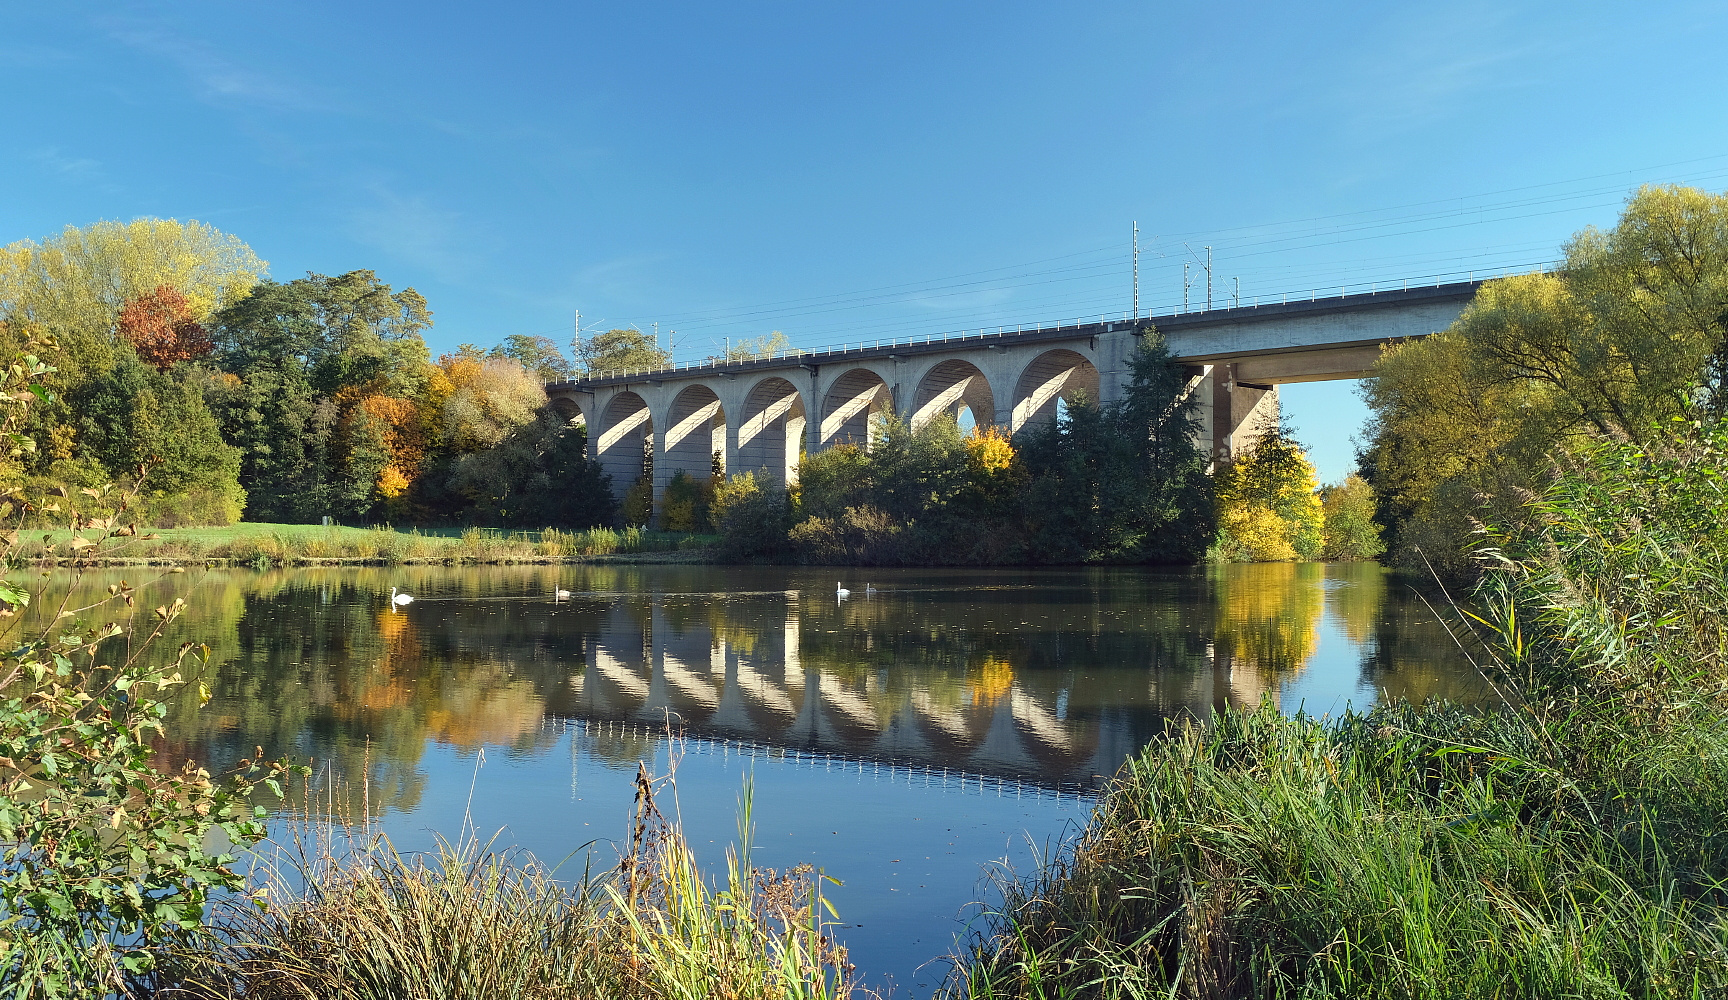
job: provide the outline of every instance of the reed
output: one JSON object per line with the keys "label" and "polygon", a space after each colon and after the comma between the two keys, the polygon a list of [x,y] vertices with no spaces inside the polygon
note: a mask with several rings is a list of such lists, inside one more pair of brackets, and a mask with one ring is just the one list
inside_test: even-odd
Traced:
{"label": "reed", "polygon": [[801,868],[782,873],[749,865],[749,790],[741,805],[742,844],[729,855],[725,877],[712,887],[699,870],[677,820],[661,814],[655,799],[670,777],[654,780],[640,769],[627,849],[614,869],[563,880],[525,852],[499,850],[466,827],[463,836],[427,855],[400,854],[386,838],[363,828],[306,827],[261,868],[252,896],[230,902],[218,916],[217,933],[184,940],[143,988],[152,996],[208,1000],[396,1000],[419,997],[545,1000],[726,997],[738,1000],[824,1000],[852,995],[851,968],[831,934],[831,915],[820,895],[821,877]]}
{"label": "reed", "polygon": [[1549,491],[1531,499],[1528,526],[1493,537],[1480,555],[1494,568],[1476,594],[1493,659],[1482,664],[1505,698],[1490,712],[1393,704],[1330,722],[1284,717],[1270,704],[1174,726],[1122,769],[1077,842],[1035,872],[1001,880],[1002,903],[956,958],[943,997],[1698,997],[1728,995],[1728,855],[1722,849],[1728,805],[1728,666],[1723,638],[1728,597],[1728,533],[1717,516],[1728,496],[1728,424],[1694,428],[1665,450],[1601,444],[1565,461]]}

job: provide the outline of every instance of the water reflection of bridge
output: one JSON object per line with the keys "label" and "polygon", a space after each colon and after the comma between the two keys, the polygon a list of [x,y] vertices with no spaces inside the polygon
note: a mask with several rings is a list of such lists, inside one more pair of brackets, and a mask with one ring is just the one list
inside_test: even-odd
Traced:
{"label": "water reflection of bridge", "polygon": [[1023,799],[1093,799],[1099,788],[1074,782],[1047,784],[1034,780],[988,774],[918,762],[872,759],[736,740],[693,737],[686,732],[628,722],[547,719],[543,725],[556,727],[558,737],[571,739],[573,752],[586,751],[596,757],[607,756],[601,748],[607,741],[628,740],[643,745],[673,740],[676,754],[726,758],[754,764],[765,762],[820,771],[840,777],[855,776],[858,781],[944,791],[948,793]]}
{"label": "water reflection of bridge", "polygon": [[[1056,787],[1096,787],[1169,718],[1184,711],[1204,714],[1223,702],[1257,702],[1263,691],[1256,671],[1233,672],[1207,645],[1186,663],[1125,662],[1107,692],[1090,689],[1069,670],[1016,668],[1009,660],[975,653],[940,667],[910,670],[880,664],[871,647],[889,638],[876,629],[849,629],[806,607],[797,590],[731,601],[715,618],[690,614],[674,595],[600,601],[578,612],[585,620],[581,669],[570,671],[560,689],[547,692],[546,712],[555,716],[664,732],[667,725],[705,740],[776,748],[781,751],[1001,778]],[[816,641],[843,631],[853,638],[850,646]]]}

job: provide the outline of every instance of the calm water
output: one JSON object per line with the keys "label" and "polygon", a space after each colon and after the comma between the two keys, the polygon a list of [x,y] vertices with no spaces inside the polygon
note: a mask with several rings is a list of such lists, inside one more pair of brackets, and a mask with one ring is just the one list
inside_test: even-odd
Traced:
{"label": "calm water", "polygon": [[[920,964],[949,950],[990,863],[1021,865],[1084,820],[1092,790],[1173,716],[1270,698],[1288,712],[1326,713],[1391,697],[1477,699],[1481,690],[1428,608],[1374,565],[1283,564],[1175,570],[843,570],[853,597],[837,602],[834,570],[710,567],[367,568],[169,575],[118,570],[88,577],[85,586],[152,580],[144,608],[184,595],[194,608],[169,642],[195,638],[213,647],[209,706],[179,705],[172,718],[173,749],[221,768],[254,750],[316,759],[316,788],[348,790],[348,809],[369,808],[402,848],[419,849],[471,822],[553,863],[592,845],[604,864],[624,832],[637,760],[664,769],[676,750],[678,801],[687,832],[705,863],[719,863],[736,836],[737,795],[753,774],[758,865],[781,867],[809,861],[845,883],[834,893],[855,963],[901,995],[926,993],[941,968]],[[417,597],[399,613],[387,605],[392,585]],[[668,719],[682,737],[668,746]]]}

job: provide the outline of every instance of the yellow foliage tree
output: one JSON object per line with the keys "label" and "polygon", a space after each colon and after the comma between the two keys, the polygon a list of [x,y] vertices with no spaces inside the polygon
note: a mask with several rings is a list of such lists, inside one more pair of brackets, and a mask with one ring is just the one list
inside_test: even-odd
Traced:
{"label": "yellow foliage tree", "polygon": [[266,266],[242,240],[201,222],[146,218],[124,223],[104,220],[82,228],[72,226],[41,242],[25,240],[0,248],[0,318],[35,322],[52,328],[112,331],[124,304],[167,287],[184,296],[189,320],[204,323],[216,309],[245,297],[265,272]]}
{"label": "yellow foliage tree", "polygon": [[1218,553],[1231,561],[1265,562],[1315,559],[1323,545],[1323,513],[1315,470],[1300,446],[1281,430],[1264,435],[1253,451],[1222,468],[1215,479],[1219,529]]}
{"label": "yellow foliage tree", "polygon": [[430,374],[426,395],[429,420],[443,446],[457,454],[473,453],[494,446],[513,430],[529,423],[548,401],[539,377],[513,358],[483,357],[470,352],[442,356]]}

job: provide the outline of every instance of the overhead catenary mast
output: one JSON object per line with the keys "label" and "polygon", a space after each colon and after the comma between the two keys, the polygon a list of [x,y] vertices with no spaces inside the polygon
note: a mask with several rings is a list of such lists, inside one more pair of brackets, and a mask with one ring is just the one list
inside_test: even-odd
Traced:
{"label": "overhead catenary mast", "polygon": [[1138,231],[1137,220],[1133,225],[1133,256],[1132,279],[1132,300],[1133,318],[1138,319],[1140,314],[1138,292],[1138,264],[1139,260]]}

